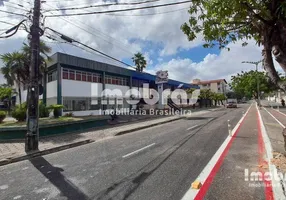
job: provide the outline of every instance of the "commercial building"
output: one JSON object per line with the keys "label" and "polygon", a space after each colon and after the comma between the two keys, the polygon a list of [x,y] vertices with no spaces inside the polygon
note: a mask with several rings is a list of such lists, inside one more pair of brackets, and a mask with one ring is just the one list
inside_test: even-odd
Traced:
{"label": "commercial building", "polygon": [[[47,105],[56,104],[60,104],[64,105],[63,114],[71,112],[75,115],[81,116],[86,115],[93,115],[100,114],[102,110],[113,109],[130,109],[131,107],[128,101],[140,98],[152,98],[152,90],[158,90],[155,82],[156,76],[147,73],[143,73],[109,64],[73,56],[61,53],[56,53],[51,56],[52,61],[48,63],[47,86],[47,90],[39,97],[47,100],[46,101]],[[190,84],[168,79],[168,83],[164,83],[164,88],[173,91],[180,85],[182,89],[195,88],[200,88],[196,85]],[[143,87],[143,83],[148,83],[150,89],[146,91]],[[141,92],[139,94],[129,93],[131,88]],[[22,91],[22,99],[26,99],[27,91]],[[112,95],[105,94],[103,91],[108,91],[112,93]]]}
{"label": "commercial building", "polygon": [[201,88],[199,89],[209,89],[213,92],[217,93],[221,93],[226,94],[227,90],[227,81],[224,79],[211,80],[203,81],[199,79],[194,79],[192,82],[192,84],[197,85]]}

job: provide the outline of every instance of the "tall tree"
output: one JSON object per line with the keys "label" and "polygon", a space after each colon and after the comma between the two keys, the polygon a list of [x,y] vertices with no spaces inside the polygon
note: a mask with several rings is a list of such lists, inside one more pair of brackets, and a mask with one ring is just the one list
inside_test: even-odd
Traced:
{"label": "tall tree", "polygon": [[[47,81],[47,73],[48,71],[47,66],[47,62],[50,61],[51,57],[50,59],[49,54],[51,53],[52,49],[42,41],[40,41],[40,68],[39,72],[40,72],[39,76],[39,80],[42,80],[42,82],[44,90],[43,99],[43,103],[46,104],[46,99]],[[25,44],[23,45],[22,52],[24,53],[25,57],[29,58],[27,61],[28,61],[26,64],[27,69],[29,70],[30,63],[30,56],[31,50],[29,45]],[[28,95],[27,96],[28,98]]]}
{"label": "tall tree", "polygon": [[244,97],[250,98],[254,97],[256,98],[261,94],[257,94],[257,83],[259,83],[260,92],[262,91],[266,93],[268,93],[276,89],[273,85],[268,83],[266,75],[264,72],[248,71],[250,72],[243,72],[231,77],[231,81],[230,86],[233,91],[238,95]]}
{"label": "tall tree", "polygon": [[11,86],[15,84],[13,83],[16,83],[18,90],[19,100],[20,104],[22,103],[21,92],[21,87],[24,82],[25,84],[25,67],[24,62],[25,58],[23,54],[20,52],[15,52],[11,53],[7,53],[0,56],[2,57],[0,57],[4,64],[4,65],[1,69],[2,74],[3,74],[7,81],[7,84],[11,85]]}
{"label": "tall tree", "polygon": [[136,67],[136,71],[143,72],[144,68],[146,68],[147,64],[147,62],[142,54],[142,53],[139,52],[135,54],[133,58],[132,56],[132,59]]}
{"label": "tall tree", "polygon": [[[21,51],[19,52],[8,53],[1,55],[0,59],[1,58],[4,64],[4,65],[1,69],[1,71],[7,81],[8,84],[12,86],[15,82],[18,88],[18,92],[20,104],[20,106],[22,102],[21,95],[21,87],[24,85],[28,85],[30,81],[29,82],[30,69],[29,71],[30,63],[30,46],[29,46],[25,44]],[[51,53],[51,48],[41,41],[40,44],[40,61],[39,80],[40,82],[43,78],[43,82],[44,88],[46,88],[47,82],[46,78],[47,68],[47,61],[51,58],[49,58],[48,54]]]}
{"label": "tall tree", "polygon": [[229,49],[227,45],[231,42],[235,42],[239,40],[243,41],[242,45],[247,46],[247,40],[254,39],[259,45],[263,45],[264,48],[262,52],[264,67],[271,82],[285,91],[286,89],[286,82],[282,81],[275,70],[272,56],[272,54],[285,72],[286,72],[286,2],[283,0],[193,0],[189,12],[191,16],[188,22],[183,24],[181,27],[182,31],[185,33],[190,41],[194,40],[198,34],[203,34],[205,43],[203,47],[213,47],[217,45],[221,48],[227,48]]}

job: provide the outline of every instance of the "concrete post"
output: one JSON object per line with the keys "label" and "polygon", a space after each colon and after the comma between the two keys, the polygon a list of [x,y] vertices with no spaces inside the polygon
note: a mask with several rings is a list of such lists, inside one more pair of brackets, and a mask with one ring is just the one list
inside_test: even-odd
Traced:
{"label": "concrete post", "polygon": [[232,131],[230,123],[230,120],[226,121],[228,122],[228,128],[229,136],[232,137]]}
{"label": "concrete post", "polygon": [[163,84],[158,84],[158,88],[159,98],[158,109],[163,109],[164,108],[163,103]]}

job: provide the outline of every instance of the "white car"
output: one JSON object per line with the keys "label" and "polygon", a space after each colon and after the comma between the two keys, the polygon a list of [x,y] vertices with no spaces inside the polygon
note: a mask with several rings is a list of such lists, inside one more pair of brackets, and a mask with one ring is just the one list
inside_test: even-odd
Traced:
{"label": "white car", "polygon": [[237,108],[237,99],[227,99],[227,103],[226,107],[229,108]]}

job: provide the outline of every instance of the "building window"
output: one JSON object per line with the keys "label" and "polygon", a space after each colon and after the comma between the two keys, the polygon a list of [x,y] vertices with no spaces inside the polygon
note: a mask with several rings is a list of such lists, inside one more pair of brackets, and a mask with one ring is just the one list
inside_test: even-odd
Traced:
{"label": "building window", "polygon": [[63,79],[68,79],[69,77],[69,71],[67,69],[63,69]]}
{"label": "building window", "polygon": [[77,81],[81,81],[81,72],[77,71],[76,72],[76,79]]}
{"label": "building window", "polygon": [[53,72],[49,72],[48,75],[48,82],[51,82],[57,80],[57,71],[51,71]]}
{"label": "building window", "polygon": [[95,74],[93,74],[93,82],[100,82],[98,80],[98,76]]}
{"label": "building window", "polygon": [[65,112],[72,111],[83,111],[90,110],[91,106],[91,98],[85,97],[63,97],[63,103],[64,107],[63,111]]}
{"label": "building window", "polygon": [[96,73],[90,73],[79,71],[71,70],[67,69],[63,69],[62,75],[63,77],[63,79],[75,80],[79,81],[96,82],[101,82],[101,75]]}
{"label": "building window", "polygon": [[82,72],[82,81],[86,81],[87,80],[86,73]]}
{"label": "building window", "polygon": [[69,79],[71,80],[75,80],[75,71],[71,70],[69,70]]}
{"label": "building window", "polygon": [[93,74],[89,73],[87,75],[87,80],[88,82],[92,82],[92,75]]}

